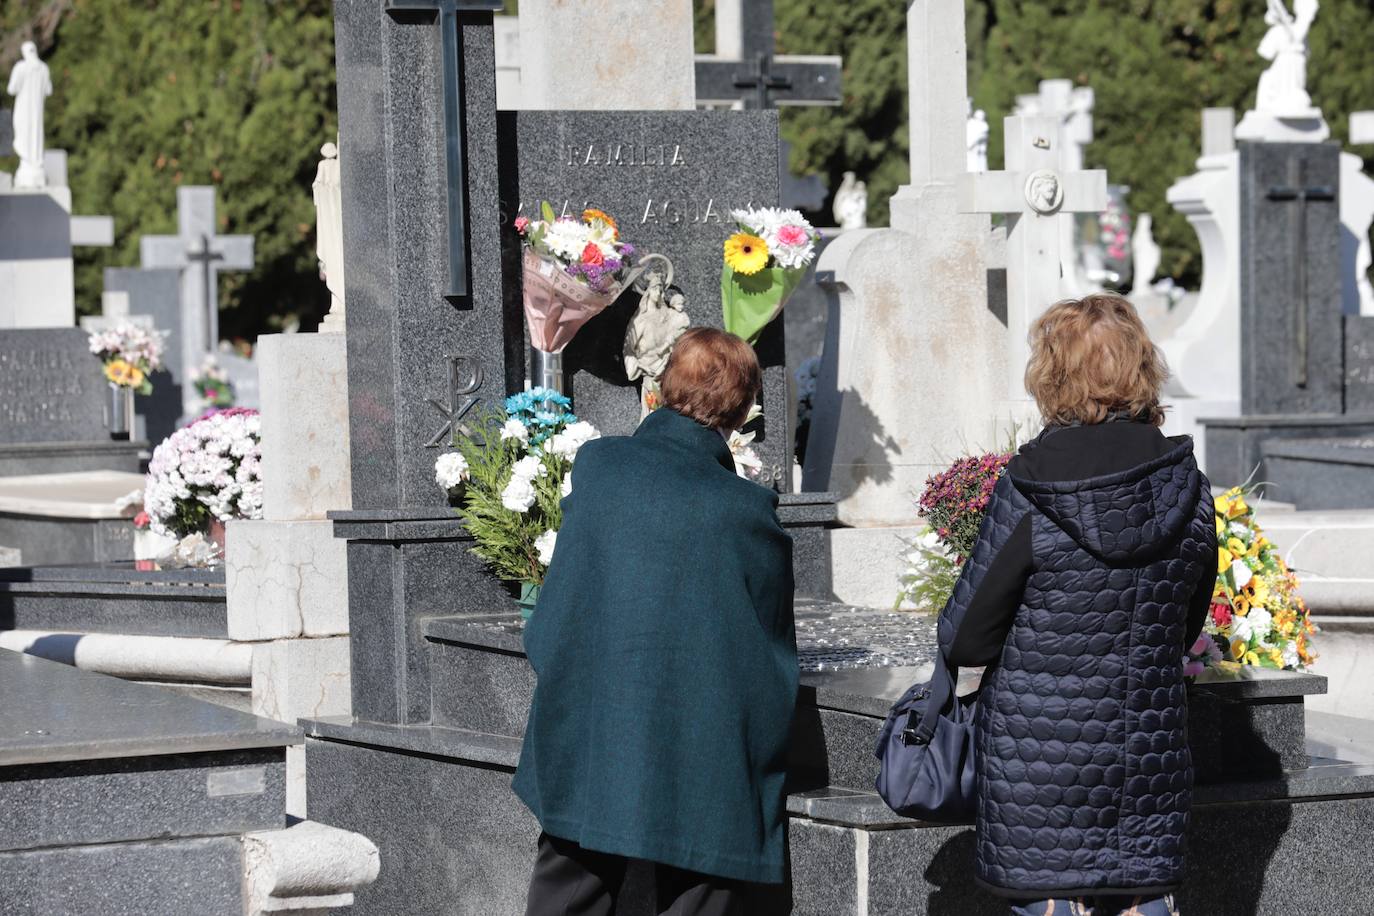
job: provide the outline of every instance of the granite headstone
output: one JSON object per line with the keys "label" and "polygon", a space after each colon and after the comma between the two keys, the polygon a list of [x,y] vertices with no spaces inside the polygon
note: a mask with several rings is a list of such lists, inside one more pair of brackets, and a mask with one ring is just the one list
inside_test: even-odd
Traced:
{"label": "granite headstone", "polygon": [[17,329],[0,331],[0,444],[50,442],[85,442],[108,441],[109,435],[104,419],[104,391],[106,386],[98,359],[89,352],[87,333],[77,328],[52,328],[48,329]]}
{"label": "granite headstone", "polygon": [[1345,337],[1345,410],[1349,413],[1374,414],[1374,316],[1360,316],[1348,315],[1344,317]]}
{"label": "granite headstone", "polygon": [[1249,415],[1290,414],[1339,414],[1342,410],[1342,284],[1340,272],[1339,149],[1335,144],[1277,143],[1244,143],[1240,145],[1241,411]]}
{"label": "granite headstone", "polygon": [[[518,164],[502,173],[501,190],[506,227],[517,213],[536,215],[543,200],[551,203],[557,213],[580,214],[586,206],[601,209],[618,220],[622,237],[635,245],[639,254],[665,254],[675,266],[674,284],[683,290],[693,326],[722,326],[720,278],[723,242],[734,230],[731,209],[777,205],[778,172],[755,153],[777,143],[776,112],[559,112],[525,111],[500,115],[501,162]],[[630,290],[583,328],[564,354],[576,415],[593,423],[606,435],[632,434],[641,416],[638,387],[626,379],[622,351],[626,326],[638,303],[638,296]],[[764,416],[754,445],[764,462],[766,477],[784,492],[790,489],[791,445],[787,435],[788,398],[782,321],[772,322],[755,347],[764,368]],[[505,284],[506,312],[520,314],[519,238],[508,230],[502,235],[509,281]]]}

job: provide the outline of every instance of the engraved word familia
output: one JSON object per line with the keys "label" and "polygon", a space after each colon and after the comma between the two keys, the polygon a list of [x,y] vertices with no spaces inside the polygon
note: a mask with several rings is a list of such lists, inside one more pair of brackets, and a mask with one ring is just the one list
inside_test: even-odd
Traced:
{"label": "engraved word familia", "polygon": [[660,166],[679,167],[687,165],[680,146],[675,144],[643,145],[615,143],[595,144],[565,145],[565,163],[569,166],[629,166],[652,167]]}

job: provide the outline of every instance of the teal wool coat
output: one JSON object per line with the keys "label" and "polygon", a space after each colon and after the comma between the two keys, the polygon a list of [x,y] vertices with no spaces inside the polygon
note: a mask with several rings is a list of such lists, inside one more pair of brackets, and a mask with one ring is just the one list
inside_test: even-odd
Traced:
{"label": "teal wool coat", "polygon": [[524,640],[537,683],[513,788],[548,833],[594,850],[739,880],[774,883],[784,880],[784,772],[798,681],[794,623],[791,539],[777,521],[775,493],[735,475],[731,454],[718,433],[666,408],[652,413],[633,436],[592,440],[578,453],[554,557]]}

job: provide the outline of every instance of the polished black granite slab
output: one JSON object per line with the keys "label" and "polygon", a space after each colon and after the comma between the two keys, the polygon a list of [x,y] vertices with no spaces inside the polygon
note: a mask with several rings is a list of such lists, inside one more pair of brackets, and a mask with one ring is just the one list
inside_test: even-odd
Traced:
{"label": "polished black granite slab", "polygon": [[67,564],[0,568],[0,583],[21,582],[61,583],[76,582],[131,584],[146,583],[157,584],[213,585],[224,586],[225,573],[222,565],[214,567],[180,567],[149,560],[128,560],[85,564]]}
{"label": "polished black granite slab", "polygon": [[0,649],[0,768],[31,764],[286,746],[301,743],[300,728],[185,697],[165,690],[86,671],[44,659]]}

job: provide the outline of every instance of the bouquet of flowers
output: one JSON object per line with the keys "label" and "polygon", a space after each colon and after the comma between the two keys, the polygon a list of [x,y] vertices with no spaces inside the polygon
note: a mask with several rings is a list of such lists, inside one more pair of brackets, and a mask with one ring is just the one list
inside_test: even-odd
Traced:
{"label": "bouquet of flowers", "polygon": [[[740,430],[731,431],[727,440],[727,444],[734,460],[737,474],[743,478],[759,482],[763,469],[763,463],[752,446],[757,435],[753,432],[745,433]],[[762,415],[762,408],[755,404],[750,410],[745,421],[745,427]]]}
{"label": "bouquet of flowers", "polygon": [[901,589],[895,606],[910,604],[921,610],[939,612],[952,593],[962,565],[973,550],[985,511],[996,485],[1012,456],[1011,451],[961,457],[947,470],[929,477],[919,500],[920,511],[928,526],[920,537],[906,544],[907,569],[901,577]]}
{"label": "bouquet of flowers", "polygon": [[436,483],[460,503],[464,523],[476,542],[472,552],[486,561],[500,578],[522,583],[521,606],[532,606],[552,558],[562,520],[561,499],[571,492],[571,470],[577,453],[585,443],[599,437],[597,429],[566,411],[570,404],[562,394],[548,389],[535,389],[508,397],[504,410],[493,411],[480,418],[474,433],[457,440],[458,451],[440,455],[435,466]]}
{"label": "bouquet of flowers", "polygon": [[815,257],[815,246],[820,236],[799,211],[774,208],[733,210],[730,215],[739,229],[724,242],[724,264],[722,272],[722,299],[725,329],[754,344],[763,330],[780,312],[805,275],[806,269]]}
{"label": "bouquet of flowers", "polygon": [[231,520],[262,518],[263,486],[261,476],[260,419],[256,410],[235,408],[212,412],[173,433],[154,450],[145,484],[144,505],[151,529],[157,534],[181,538],[208,532],[213,523]]}
{"label": "bouquet of flowers", "polygon": [[89,350],[102,360],[106,379],[116,386],[130,388],[145,397],[153,391],[149,375],[162,368],[162,361],[167,333],[149,329],[127,322],[108,329],[94,332],[89,335]]}
{"label": "bouquet of flowers", "polygon": [[614,301],[629,280],[634,245],[621,241],[615,219],[599,209],[586,209],[579,220],[569,216],[557,217],[550,203],[543,202],[540,219],[516,218],[515,227],[523,241],[523,301],[533,346],[546,353],[561,353],[584,324]]}
{"label": "bouquet of flowers", "polygon": [[1234,487],[1215,500],[1218,545],[1217,584],[1204,632],[1217,642],[1227,662],[1277,669],[1304,670],[1316,659],[1309,642],[1316,629],[1298,592],[1298,581],[1260,527],[1246,498],[1254,493],[1255,486]]}
{"label": "bouquet of flowers", "polygon": [[197,394],[200,404],[199,411],[211,408],[227,408],[235,405],[236,393],[228,374],[218,363],[212,355],[207,355],[192,382],[193,387]]}

